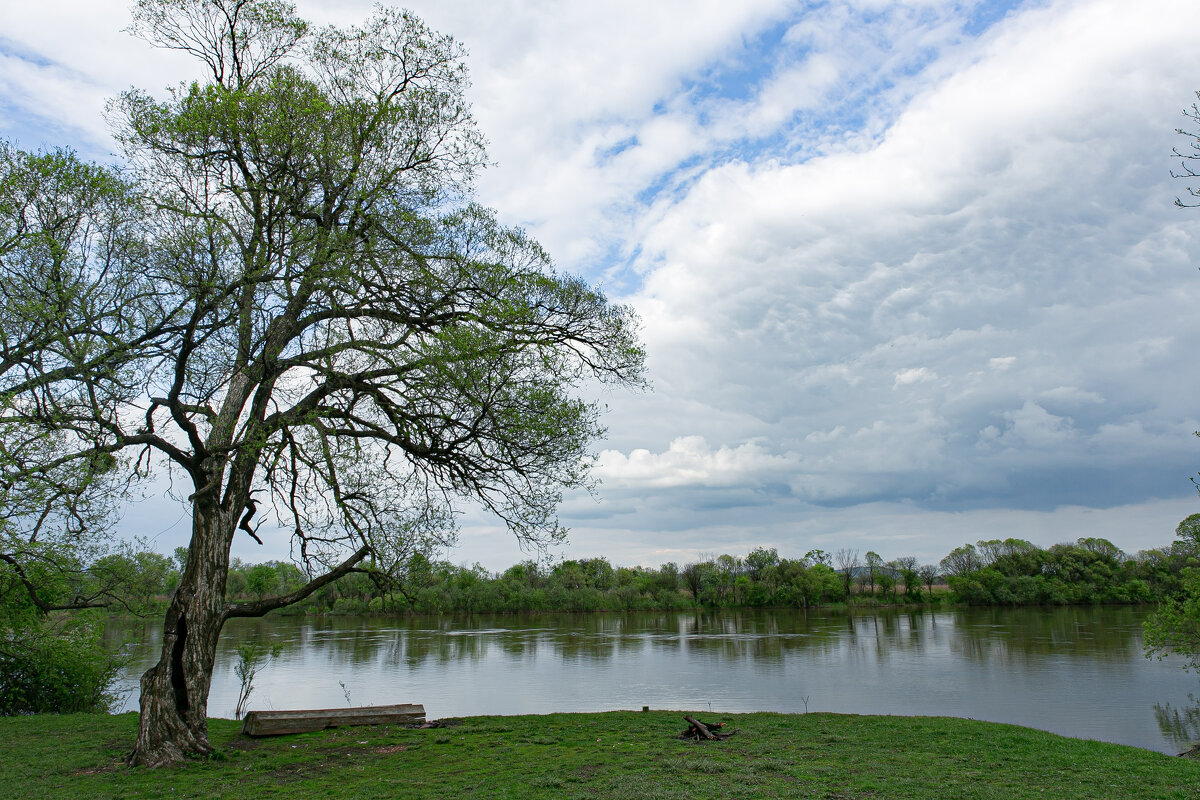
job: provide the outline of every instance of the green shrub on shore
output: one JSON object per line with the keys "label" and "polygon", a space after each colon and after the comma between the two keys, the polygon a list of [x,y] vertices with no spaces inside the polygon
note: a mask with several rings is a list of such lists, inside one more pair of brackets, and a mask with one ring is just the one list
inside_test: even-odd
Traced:
{"label": "green shrub on shore", "polygon": [[105,712],[109,710],[116,699],[110,688],[122,664],[121,657],[106,650],[101,640],[102,625],[95,617],[82,615],[56,618],[29,615],[0,620],[0,716],[39,713]]}

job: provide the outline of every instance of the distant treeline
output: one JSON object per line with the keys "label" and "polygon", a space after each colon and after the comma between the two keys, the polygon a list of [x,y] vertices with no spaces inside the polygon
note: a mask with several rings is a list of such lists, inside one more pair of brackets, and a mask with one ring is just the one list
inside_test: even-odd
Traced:
{"label": "distant treeline", "polygon": [[[362,572],[348,575],[281,613],[390,613],[411,614],[575,611],[669,610],[702,607],[811,607],[844,604],[922,604],[1033,605],[1153,603],[1178,592],[1184,568],[1200,566],[1200,552],[1183,542],[1129,556],[1104,538],[1082,538],[1077,541],[1043,548],[1021,539],[988,540],[956,548],[937,564],[921,564],[913,556],[887,560],[874,552],[814,550],[794,559],[780,557],[774,548],[756,548],[744,557],[721,555],[682,565],[667,563],[658,568],[615,567],[603,558],[565,560],[554,564],[526,561],[499,572],[413,556],[403,573],[386,582]],[[180,547],[174,559],[148,552],[108,557],[107,573],[121,576],[132,608],[152,608],[174,589],[187,552]],[[288,562],[246,563],[234,559],[226,588],[230,599],[252,599],[289,592],[306,582],[300,569]]]}

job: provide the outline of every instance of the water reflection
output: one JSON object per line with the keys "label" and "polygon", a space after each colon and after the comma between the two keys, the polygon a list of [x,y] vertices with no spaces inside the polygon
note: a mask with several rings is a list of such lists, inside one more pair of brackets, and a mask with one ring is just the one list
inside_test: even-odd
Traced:
{"label": "water reflection", "polygon": [[1169,703],[1154,703],[1155,717],[1163,736],[1172,742],[1181,750],[1200,742],[1200,703],[1193,694],[1188,693],[1189,705],[1177,709]]}
{"label": "water reflection", "polygon": [[[1200,708],[1187,693],[1197,681],[1173,663],[1144,660],[1139,629],[1145,612],[1135,607],[882,612],[865,614],[754,610],[400,619],[372,618],[275,618],[231,621],[221,639],[209,713],[231,716],[236,699],[235,647],[246,641],[283,643],[282,654],[260,673],[251,707],[290,708],[345,705],[348,690],[355,704],[424,702],[431,716],[657,707],[800,712],[814,711],[965,716],[1026,725],[1173,752],[1186,740],[1200,738]],[[129,687],[157,655],[159,633],[156,623],[113,624],[107,633],[114,647],[123,637],[141,642],[125,681]]]}

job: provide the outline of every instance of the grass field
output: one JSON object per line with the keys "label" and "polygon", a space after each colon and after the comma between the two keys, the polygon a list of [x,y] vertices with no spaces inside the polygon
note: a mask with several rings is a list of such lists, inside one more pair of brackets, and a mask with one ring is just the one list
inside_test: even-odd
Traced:
{"label": "grass field", "polygon": [[1200,798],[1200,762],[1123,746],[1065,738],[1031,729],[961,719],[855,716],[827,714],[698,714],[703,721],[725,721],[735,735],[727,741],[695,743],[674,738],[687,726],[680,711],[463,718],[443,728],[419,730],[394,727],[351,728],[258,740],[241,737],[237,721],[211,720],[210,733],[217,755],[164,770],[129,769],[121,763],[135,736],[135,714],[0,718],[0,782],[9,796],[28,798],[423,798],[718,798]]}

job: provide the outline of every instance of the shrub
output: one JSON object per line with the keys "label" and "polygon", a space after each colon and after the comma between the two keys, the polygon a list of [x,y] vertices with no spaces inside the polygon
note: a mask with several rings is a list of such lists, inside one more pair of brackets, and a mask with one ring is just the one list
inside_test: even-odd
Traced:
{"label": "shrub", "polygon": [[39,713],[108,712],[117,699],[111,687],[123,662],[122,657],[106,651],[101,640],[101,623],[92,617],[74,616],[56,620],[30,617],[11,619],[0,628],[0,716]]}

